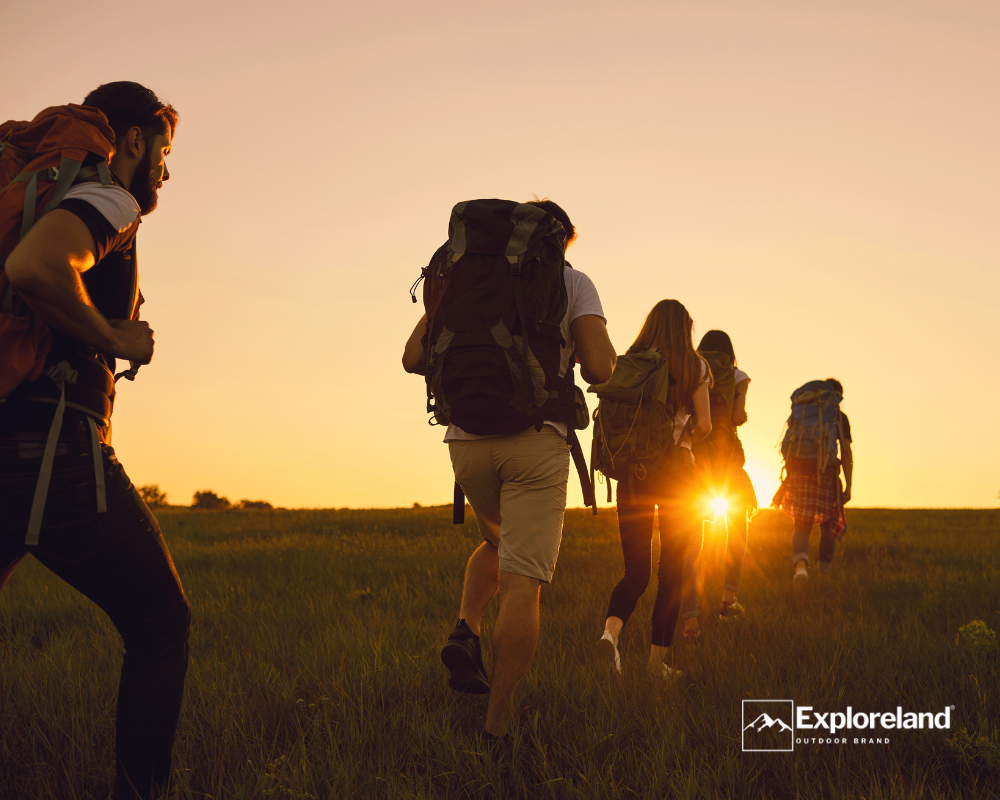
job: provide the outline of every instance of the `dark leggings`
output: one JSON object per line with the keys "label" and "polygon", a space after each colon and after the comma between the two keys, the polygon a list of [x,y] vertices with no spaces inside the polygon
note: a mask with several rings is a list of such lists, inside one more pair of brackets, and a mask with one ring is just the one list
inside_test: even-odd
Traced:
{"label": "dark leggings", "polygon": [[[836,546],[836,537],[832,534],[833,520],[827,520],[820,524],[819,558],[819,570],[825,572],[830,571]],[[808,562],[808,551],[812,525],[812,521],[796,520],[794,524],[792,542],[793,558],[793,565],[802,560]]]}
{"label": "dark leggings", "polygon": [[123,639],[125,650],[118,695],[116,742],[117,762],[115,800],[154,795],[169,785],[173,739],[178,719],[187,664],[190,607],[155,519],[137,493],[110,447],[103,447],[108,511],[97,515],[93,457],[88,446],[75,442],[61,443],[54,468],[38,546],[26,547],[23,543],[40,463],[41,443],[0,440],[0,588],[27,552],[106,612]]}
{"label": "dark leggings", "polygon": [[685,552],[694,527],[694,517],[688,501],[673,499],[651,499],[637,497],[635,505],[629,504],[628,492],[618,492],[618,514],[620,538],[624,557],[625,573],[612,592],[607,615],[617,617],[626,623],[634,610],[639,598],[647,588],[651,575],[652,557],[651,548],[655,508],[659,506],[660,552],[657,572],[658,582],[652,617],[652,645],[670,647],[680,610]]}

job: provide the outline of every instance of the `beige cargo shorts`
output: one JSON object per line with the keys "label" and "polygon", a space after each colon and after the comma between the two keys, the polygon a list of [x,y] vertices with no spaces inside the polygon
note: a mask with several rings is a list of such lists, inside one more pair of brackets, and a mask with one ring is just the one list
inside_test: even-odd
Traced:
{"label": "beige cargo shorts", "polygon": [[480,439],[448,442],[455,477],[474,511],[482,538],[498,547],[500,570],[550,583],[555,568],[562,536],[569,470],[569,448],[564,437],[550,425],[544,425],[540,432],[532,428],[518,434]]}

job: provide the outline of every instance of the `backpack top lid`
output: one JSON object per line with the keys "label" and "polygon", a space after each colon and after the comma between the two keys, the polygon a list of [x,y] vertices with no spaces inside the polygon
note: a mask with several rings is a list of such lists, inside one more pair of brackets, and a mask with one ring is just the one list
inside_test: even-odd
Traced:
{"label": "backpack top lid", "polygon": [[[115,150],[115,136],[105,115],[98,108],[74,104],[46,108],[37,114],[31,122],[11,120],[0,125],[0,153],[4,154],[0,162],[0,191],[6,188],[27,162],[33,162],[44,156],[60,156],[82,162],[90,153],[110,162]],[[59,166],[59,157],[54,157],[54,165]]]}
{"label": "backpack top lid", "polygon": [[638,399],[640,394],[656,400],[664,405],[668,404],[668,394],[670,378],[668,364],[658,350],[629,350],[626,354],[618,356],[612,376],[609,380],[601,384],[589,386],[588,392],[595,393],[601,398],[607,397],[611,399],[622,400]]}
{"label": "backpack top lid", "polygon": [[502,254],[514,261],[539,239],[558,233],[565,235],[562,224],[539,206],[498,199],[482,199],[460,202],[454,206],[449,223],[449,244],[454,262],[467,253],[490,254]]}
{"label": "backpack top lid", "polygon": [[705,359],[711,369],[713,381],[710,394],[725,398],[727,404],[731,409],[735,394],[735,368],[727,353],[708,350],[698,352]]}
{"label": "backpack top lid", "polygon": [[839,405],[843,398],[832,382],[825,380],[814,380],[806,383],[795,390],[791,396],[792,406],[820,402],[833,402]]}

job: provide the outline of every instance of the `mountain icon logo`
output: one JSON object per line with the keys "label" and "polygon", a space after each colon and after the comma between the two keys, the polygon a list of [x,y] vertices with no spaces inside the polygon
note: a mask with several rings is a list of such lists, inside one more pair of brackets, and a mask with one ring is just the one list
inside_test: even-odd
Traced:
{"label": "mountain icon logo", "polygon": [[742,748],[744,752],[792,752],[794,748],[794,702],[790,700],[742,700]]}
{"label": "mountain icon logo", "polygon": [[758,732],[771,727],[778,725],[780,730],[791,732],[792,728],[782,720],[773,718],[766,713],[762,713],[759,717],[745,727],[744,730],[751,728]]}

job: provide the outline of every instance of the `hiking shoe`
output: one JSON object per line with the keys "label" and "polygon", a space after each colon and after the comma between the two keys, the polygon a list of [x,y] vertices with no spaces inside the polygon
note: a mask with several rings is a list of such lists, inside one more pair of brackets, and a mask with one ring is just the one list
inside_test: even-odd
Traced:
{"label": "hiking shoe", "polygon": [[795,584],[801,584],[809,580],[809,575],[808,571],[804,564],[800,564],[796,569],[793,580]]}
{"label": "hiking shoe", "polygon": [[606,631],[595,647],[598,663],[609,670],[613,669],[616,673],[622,674],[620,656],[613,639],[612,635]]}
{"label": "hiking shoe", "polygon": [[703,640],[701,627],[689,630],[685,629],[683,632],[683,639],[686,644],[701,644]]}
{"label": "hiking shoe", "polygon": [[485,755],[491,756],[494,760],[498,760],[502,757],[510,758],[513,747],[513,739],[510,733],[499,736],[491,734],[484,730],[480,730],[476,735],[476,739],[479,751]]}
{"label": "hiking shoe", "polygon": [[489,682],[482,661],[479,637],[474,635],[465,622],[460,619],[441,651],[441,660],[451,673],[448,682],[450,688],[459,692],[477,694],[487,694],[490,690]]}
{"label": "hiking shoe", "polygon": [[745,613],[745,607],[740,604],[737,600],[728,603],[723,601],[719,615],[719,618],[725,620],[743,616]]}
{"label": "hiking shoe", "polygon": [[670,667],[665,663],[657,665],[649,664],[649,672],[655,677],[665,680],[674,680],[682,676],[683,672],[677,669]]}

